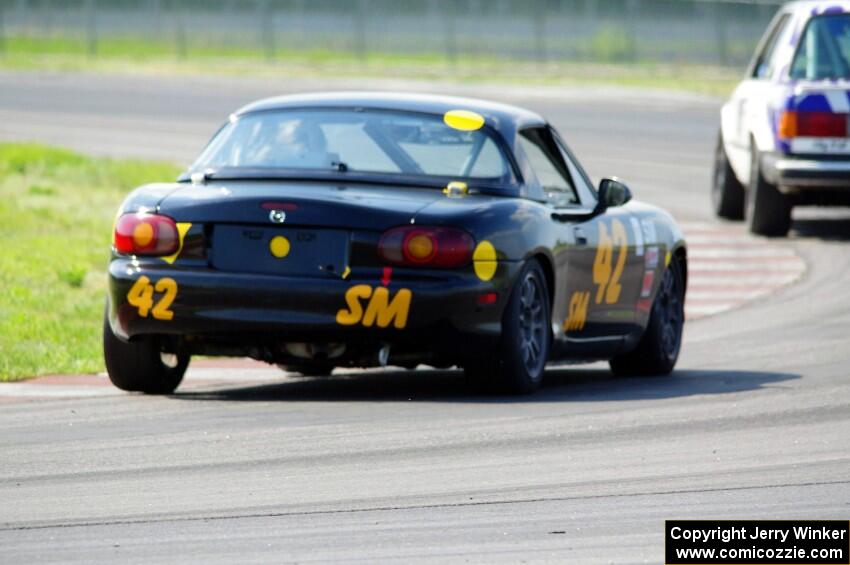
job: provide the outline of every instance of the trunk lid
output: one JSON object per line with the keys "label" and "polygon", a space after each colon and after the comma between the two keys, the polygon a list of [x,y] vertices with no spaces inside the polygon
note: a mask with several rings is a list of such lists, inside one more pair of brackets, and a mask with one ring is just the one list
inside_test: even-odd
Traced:
{"label": "trunk lid", "polygon": [[170,216],[179,222],[203,226],[208,265],[220,271],[291,276],[330,278],[346,276],[349,267],[373,267],[377,257],[376,245],[380,233],[392,227],[408,224],[418,211],[444,196],[439,191],[432,189],[294,182],[229,181],[198,185],[186,185],[167,195],[159,204],[159,213]]}
{"label": "trunk lid", "polygon": [[786,143],[785,150],[793,154],[806,155],[821,155],[844,159],[850,156],[850,85],[845,81],[801,81],[795,85],[793,92],[785,104],[785,112],[777,115],[777,127],[782,138],[779,144]]}
{"label": "trunk lid", "polygon": [[443,197],[439,190],[420,188],[405,188],[368,185],[295,182],[228,181],[199,185],[186,185],[165,197],[159,204],[160,213],[171,216],[181,222],[204,223],[256,224],[271,225],[270,212],[274,209],[281,209],[286,213],[282,225],[358,229],[380,231],[408,222],[422,208]]}

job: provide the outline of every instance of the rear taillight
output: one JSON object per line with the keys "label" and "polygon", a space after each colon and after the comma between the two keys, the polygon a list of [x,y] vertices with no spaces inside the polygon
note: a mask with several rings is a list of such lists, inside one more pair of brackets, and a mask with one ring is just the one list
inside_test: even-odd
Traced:
{"label": "rear taillight", "polygon": [[474,247],[474,240],[466,231],[455,228],[406,226],[392,229],[384,233],[379,242],[378,251],[380,258],[386,263],[405,266],[424,266],[438,268],[457,268],[468,264],[471,259]]}
{"label": "rear taillight", "polygon": [[825,112],[793,111],[786,111],[781,114],[778,131],[779,137],[783,139],[789,139],[797,137],[826,137],[843,138],[848,136],[848,114]]}
{"label": "rear taillight", "polygon": [[139,213],[122,215],[117,221],[115,226],[113,242],[114,247],[119,253],[136,255],[165,256],[175,254],[179,247],[179,240],[178,231],[174,220],[166,216]]}

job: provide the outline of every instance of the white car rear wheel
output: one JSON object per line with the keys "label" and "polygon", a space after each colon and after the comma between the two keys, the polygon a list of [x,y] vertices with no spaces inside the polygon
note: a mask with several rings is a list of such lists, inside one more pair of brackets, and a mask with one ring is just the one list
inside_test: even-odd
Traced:
{"label": "white car rear wheel", "polygon": [[729,163],[723,142],[722,135],[719,133],[715,154],[711,196],[714,212],[719,217],[734,220],[743,220],[745,215],[745,189],[739,181]]}
{"label": "white car rear wheel", "polygon": [[751,176],[746,198],[746,215],[750,231],[755,234],[767,236],[786,236],[791,226],[791,213],[792,207],[788,198],[778,190],[776,186],[767,182],[762,173],[761,156],[757,149],[753,146],[752,151]]}

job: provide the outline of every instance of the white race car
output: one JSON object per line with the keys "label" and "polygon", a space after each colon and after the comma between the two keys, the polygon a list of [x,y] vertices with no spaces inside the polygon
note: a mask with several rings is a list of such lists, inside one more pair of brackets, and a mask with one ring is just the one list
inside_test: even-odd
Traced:
{"label": "white race car", "polygon": [[729,219],[746,219],[752,232],[764,235],[781,236],[787,234],[791,224],[791,209],[799,205],[850,205],[850,29],[850,1],[793,1],[779,10],[761,41],[745,78],[721,110],[721,129],[716,150],[711,200],[717,215]]}

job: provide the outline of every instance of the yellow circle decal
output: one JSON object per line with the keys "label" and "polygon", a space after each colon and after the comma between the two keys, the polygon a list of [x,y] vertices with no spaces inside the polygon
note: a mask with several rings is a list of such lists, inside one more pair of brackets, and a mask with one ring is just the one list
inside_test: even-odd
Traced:
{"label": "yellow circle decal", "polygon": [[154,237],[154,231],[151,224],[144,222],[137,225],[133,231],[133,238],[135,245],[142,248],[148,246],[152,241]]}
{"label": "yellow circle decal", "polygon": [[474,270],[479,279],[486,281],[491,280],[494,276],[498,266],[496,251],[490,242],[485,240],[479,243],[473,253],[473,262]]}
{"label": "yellow circle decal", "polygon": [[271,239],[269,246],[271,254],[278,258],[284,258],[290,253],[290,242],[286,237],[280,236],[276,236]]}
{"label": "yellow circle decal", "polygon": [[450,127],[457,130],[466,131],[474,131],[479,129],[484,126],[485,121],[484,117],[478,113],[466,110],[452,110],[444,113],[444,122]]}

